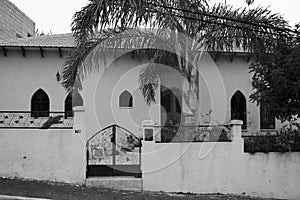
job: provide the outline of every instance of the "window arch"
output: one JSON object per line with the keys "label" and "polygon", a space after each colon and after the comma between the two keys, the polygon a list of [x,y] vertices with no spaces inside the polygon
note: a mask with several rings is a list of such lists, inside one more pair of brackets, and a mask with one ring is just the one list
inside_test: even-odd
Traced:
{"label": "window arch", "polygon": [[36,117],[49,117],[50,102],[49,98],[47,94],[44,90],[40,89],[38,89],[33,95],[31,99],[31,116]]}
{"label": "window arch", "polygon": [[231,119],[233,120],[235,119],[244,121],[243,122],[242,129],[246,129],[247,127],[247,105],[245,96],[239,91],[238,91],[232,96],[231,101]]}
{"label": "window arch", "polygon": [[67,96],[65,100],[64,104],[65,118],[69,117],[73,117],[73,113],[72,100],[72,92],[70,92]]}
{"label": "window arch", "polygon": [[132,108],[133,106],[133,98],[131,94],[131,93],[126,90],[127,91],[122,92],[120,96],[119,97],[119,107],[124,108]]}
{"label": "window arch", "polygon": [[65,115],[66,119],[68,117],[73,117],[73,107],[79,106],[83,106],[83,100],[81,96],[77,90],[74,90],[68,94],[65,100],[64,105],[65,111]]}

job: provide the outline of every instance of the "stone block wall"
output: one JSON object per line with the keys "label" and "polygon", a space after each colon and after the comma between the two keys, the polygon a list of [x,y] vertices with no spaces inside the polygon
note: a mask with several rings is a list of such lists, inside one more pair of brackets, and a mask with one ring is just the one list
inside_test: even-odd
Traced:
{"label": "stone block wall", "polygon": [[20,38],[20,37],[24,38],[29,36],[33,36],[35,33],[35,23],[24,13],[8,0],[0,0],[0,39]]}

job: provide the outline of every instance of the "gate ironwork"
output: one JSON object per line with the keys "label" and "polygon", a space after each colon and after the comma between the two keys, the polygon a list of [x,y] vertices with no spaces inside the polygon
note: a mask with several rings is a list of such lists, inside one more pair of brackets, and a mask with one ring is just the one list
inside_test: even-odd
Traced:
{"label": "gate ironwork", "polygon": [[92,136],[87,142],[87,176],[128,176],[141,177],[141,140],[128,130],[118,125],[114,124],[103,129]]}

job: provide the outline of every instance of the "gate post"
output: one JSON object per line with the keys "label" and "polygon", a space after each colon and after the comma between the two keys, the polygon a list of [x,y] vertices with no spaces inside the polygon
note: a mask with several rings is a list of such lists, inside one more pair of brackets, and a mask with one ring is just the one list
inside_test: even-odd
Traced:
{"label": "gate post", "polygon": [[230,122],[231,128],[232,139],[232,143],[234,150],[234,151],[236,155],[240,155],[243,154],[244,148],[244,142],[242,136],[242,129],[243,121],[239,120],[233,120]]}
{"label": "gate post", "polygon": [[142,121],[142,144],[141,163],[141,168],[142,174],[143,174],[150,171],[149,166],[151,169],[151,153],[153,153],[155,149],[155,127],[154,129],[155,122],[154,122],[151,120],[146,120]]}
{"label": "gate post", "polygon": [[243,124],[243,121],[239,120],[232,120],[230,123],[230,124],[232,127],[232,138],[233,136],[232,141],[234,142],[238,142],[242,140],[242,128],[241,128]]}
{"label": "gate post", "polygon": [[74,116],[74,124],[73,129],[74,133],[73,138],[77,140],[76,145],[74,144],[73,148],[71,153],[76,155],[77,156],[73,159],[76,159],[76,166],[72,166],[72,170],[77,171],[78,177],[80,178],[80,182],[83,184],[85,183],[86,175],[87,162],[86,139],[86,132],[84,120],[84,115],[85,111],[84,107],[80,106],[78,106],[73,108]]}
{"label": "gate post", "polygon": [[75,135],[76,134],[78,134],[78,136],[85,148],[86,144],[86,133],[84,119],[84,114],[85,110],[84,107],[80,106],[78,106],[73,108],[74,116],[74,127],[73,127]]}
{"label": "gate post", "polygon": [[155,137],[154,128],[155,122],[154,122],[151,120],[145,120],[143,121],[142,122],[142,137],[143,141],[154,142],[155,142]]}

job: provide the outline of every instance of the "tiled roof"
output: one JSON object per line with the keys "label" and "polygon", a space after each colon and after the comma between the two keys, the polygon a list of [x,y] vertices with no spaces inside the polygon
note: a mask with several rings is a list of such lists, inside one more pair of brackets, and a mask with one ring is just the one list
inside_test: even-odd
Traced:
{"label": "tiled roof", "polygon": [[[68,33],[64,34],[57,34],[40,36],[12,39],[0,40],[0,47],[37,47],[60,48],[58,47],[64,48],[72,48],[76,47],[75,41],[73,35],[72,37],[72,33]],[[236,48],[234,48],[233,52],[221,51],[224,53],[249,53],[249,52],[242,49]],[[218,53],[214,51],[209,51],[209,52],[213,52]]]}
{"label": "tiled roof", "polygon": [[26,38],[12,39],[0,40],[0,47],[75,47],[75,42],[73,37],[71,33],[66,33],[68,34],[57,34],[41,36],[30,37]]}

